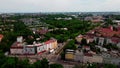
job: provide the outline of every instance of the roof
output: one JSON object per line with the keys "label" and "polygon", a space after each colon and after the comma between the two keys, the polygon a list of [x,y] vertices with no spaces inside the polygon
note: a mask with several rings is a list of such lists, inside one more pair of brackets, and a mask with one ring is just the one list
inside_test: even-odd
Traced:
{"label": "roof", "polygon": [[120,42],[120,38],[114,37],[113,38],[112,36],[111,41],[115,43],[119,43]]}
{"label": "roof", "polygon": [[49,44],[53,42],[54,42],[56,41],[52,39],[47,41],[46,40],[45,44]]}
{"label": "roof", "polygon": [[[18,42],[14,42],[11,47],[12,48],[23,48],[24,46],[30,48],[34,47],[34,45],[23,45],[23,43]],[[40,45],[35,45],[38,46]]]}
{"label": "roof", "polygon": [[19,42],[14,42],[11,47],[12,48],[16,48],[23,47],[21,43]]}
{"label": "roof", "polygon": [[100,34],[102,35],[100,36],[107,37],[112,37],[116,34],[119,35],[120,33],[120,26],[116,28],[119,30],[116,31],[112,30],[112,26],[111,26],[107,28],[100,28],[97,30],[95,31]]}
{"label": "roof", "polygon": [[90,53],[84,53],[85,56],[90,56],[90,57],[94,55]]}

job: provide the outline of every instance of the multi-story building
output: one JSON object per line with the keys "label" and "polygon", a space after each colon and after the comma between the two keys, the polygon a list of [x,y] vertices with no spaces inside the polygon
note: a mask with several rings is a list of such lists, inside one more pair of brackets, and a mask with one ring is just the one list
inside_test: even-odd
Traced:
{"label": "multi-story building", "polygon": [[57,40],[53,39],[51,39],[45,42],[41,43],[36,43],[31,45],[27,45],[22,42],[22,37],[18,37],[17,40],[17,42],[13,43],[13,44],[10,49],[10,53],[13,54],[21,54],[19,55],[23,54],[27,54],[29,55],[33,54],[31,55],[36,54],[40,54],[46,51],[50,51],[52,49],[53,50],[57,48]]}

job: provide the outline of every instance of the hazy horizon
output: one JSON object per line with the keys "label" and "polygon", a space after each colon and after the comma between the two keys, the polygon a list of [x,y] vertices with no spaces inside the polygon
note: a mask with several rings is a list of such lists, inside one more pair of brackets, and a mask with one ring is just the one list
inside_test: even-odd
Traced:
{"label": "hazy horizon", "polygon": [[30,12],[28,13],[35,12],[120,12],[120,6],[119,8],[120,0],[114,0],[116,1],[112,0],[51,0],[53,1],[49,0],[21,0],[23,1],[17,0],[1,0],[0,3],[0,13],[25,13]]}

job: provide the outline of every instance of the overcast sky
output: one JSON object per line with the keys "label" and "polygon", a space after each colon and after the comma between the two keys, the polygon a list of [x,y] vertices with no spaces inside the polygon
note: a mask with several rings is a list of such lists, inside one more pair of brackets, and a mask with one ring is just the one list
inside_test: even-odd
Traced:
{"label": "overcast sky", "polygon": [[92,11],[90,12],[97,11],[120,11],[120,0],[0,0],[0,12],[81,12],[81,11],[83,12],[87,12]]}

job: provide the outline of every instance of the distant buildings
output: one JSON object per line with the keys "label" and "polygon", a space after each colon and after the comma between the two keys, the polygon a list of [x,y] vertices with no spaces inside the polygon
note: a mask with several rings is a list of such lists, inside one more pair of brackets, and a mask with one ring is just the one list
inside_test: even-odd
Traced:
{"label": "distant buildings", "polygon": [[102,16],[87,16],[89,17],[85,17],[84,20],[86,21],[90,21],[94,23],[103,22],[103,18],[104,19]]}
{"label": "distant buildings", "polygon": [[[92,49],[88,44],[88,46],[86,45],[82,46],[77,50],[81,50],[81,52],[75,52],[73,55],[74,59],[73,61],[81,62],[85,63],[89,62],[90,63],[110,63],[118,65],[120,64],[120,57],[119,50],[111,49],[112,50],[105,48],[107,47],[103,47],[103,45],[106,46],[104,45],[108,46],[112,46],[112,45],[107,45],[109,44],[113,44],[113,46],[117,47],[120,48],[120,25],[116,25],[118,26],[101,27],[96,28],[92,30],[91,30],[84,35],[81,35],[81,34],[75,38],[78,43],[82,43],[81,42],[82,39],[86,39],[86,40],[89,45],[89,42],[93,42],[93,40],[95,44],[94,44],[96,49],[97,49],[101,52],[99,53],[96,52],[98,51],[94,52],[96,51],[92,51]],[[104,53],[106,54],[103,54]]]}
{"label": "distant buildings", "polygon": [[34,18],[25,18],[20,20],[23,22],[24,22],[25,25],[32,25],[39,24],[39,21]]}
{"label": "distant buildings", "polygon": [[54,18],[57,20],[72,20],[72,18],[71,17],[67,17],[63,18],[59,17],[60,18]]}
{"label": "distant buildings", "polygon": [[108,63],[112,64],[110,63],[117,65],[119,65],[120,61],[120,60],[119,56],[118,58],[114,57],[113,57],[109,54],[105,52],[105,53],[100,55],[89,53],[83,53],[82,51],[80,52],[76,50],[77,51],[71,50],[67,50],[65,54],[65,60],[70,61],[74,61],[84,63]]}
{"label": "distant buildings", "polygon": [[102,28],[104,27],[97,28],[92,30],[88,32],[84,35],[81,35],[81,34],[75,38],[78,43],[82,43],[81,42],[82,39],[86,39],[87,43],[93,42],[94,41],[98,43],[98,45],[102,45],[101,46],[105,43],[106,44],[112,43],[113,44],[118,44],[119,47],[120,39],[120,26],[115,27],[111,26],[110,27]]}

